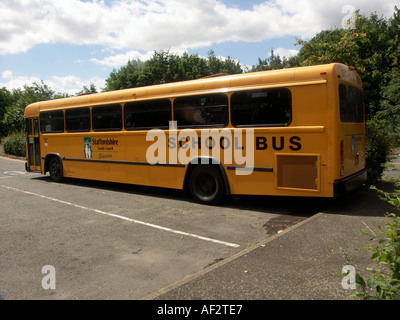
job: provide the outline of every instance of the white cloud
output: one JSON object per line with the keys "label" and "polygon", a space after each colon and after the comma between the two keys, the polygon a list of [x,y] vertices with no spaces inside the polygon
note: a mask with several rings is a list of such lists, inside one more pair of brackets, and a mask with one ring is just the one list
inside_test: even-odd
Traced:
{"label": "white cloud", "polygon": [[0,81],[0,87],[5,87],[9,90],[20,88],[23,88],[26,84],[30,83],[31,84],[35,82],[40,83],[41,81],[40,79],[36,77],[24,76],[13,76],[13,72],[11,70],[7,70],[2,73],[2,78],[8,81],[1,83]]}
{"label": "white cloud", "polygon": [[294,49],[293,49],[278,48],[274,49],[274,55],[276,56],[280,56],[282,58],[284,57],[289,58],[295,56],[299,53],[299,51]]}
{"label": "white cloud", "polygon": [[11,70],[6,70],[2,72],[2,78],[5,79],[12,79],[13,74]]}
{"label": "white cloud", "polygon": [[71,75],[63,77],[53,76],[48,80],[44,82],[53,90],[57,92],[66,93],[73,95],[82,90],[84,86],[89,87],[92,82],[98,91],[105,87],[105,79],[98,77],[93,77],[87,80],[83,80],[78,77]]}
{"label": "white cloud", "polygon": [[10,90],[20,88],[22,88],[26,85],[31,85],[36,82],[36,83],[40,84],[42,80],[52,90],[56,92],[63,93],[67,93],[73,95],[82,90],[84,86],[89,87],[92,82],[98,91],[105,87],[105,79],[98,77],[93,77],[89,79],[83,80],[76,76],[70,75],[63,77],[54,76],[47,79],[39,79],[38,77],[30,76],[13,76],[12,71],[8,70],[2,72],[2,78],[8,80],[2,84],[0,81],[0,87],[4,87]]}
{"label": "white cloud", "polygon": [[142,61],[146,61],[152,57],[153,53],[152,51],[147,51],[147,52],[143,54],[138,51],[134,50],[128,52],[123,54],[119,54],[107,57],[103,59],[101,59],[93,58],[89,60],[97,64],[102,65],[114,67],[124,65],[130,60],[134,60],[138,59]]}
{"label": "white cloud", "polygon": [[[254,6],[252,10],[244,10],[224,4],[221,0],[120,0],[111,2],[108,6],[104,1],[96,0],[89,2],[84,2],[77,0],[1,0],[0,5],[0,54],[9,54],[27,51],[34,46],[41,43],[55,43],[59,42],[82,45],[94,44],[116,49],[140,51],[149,51],[169,48],[175,52],[197,48],[227,41],[260,41],[285,36],[311,37],[320,30],[336,26],[340,27],[344,16],[342,9],[345,5],[350,5],[368,15],[375,10],[379,14],[391,15],[397,0],[340,0],[334,1],[312,0],[270,0]],[[110,65],[112,59],[118,60],[125,57],[119,56],[95,62]]]}
{"label": "white cloud", "polygon": [[[342,10],[345,6],[357,9],[361,9],[361,13],[368,15],[372,12],[390,17],[398,0],[338,0],[334,1],[322,0],[268,0],[253,6],[251,10],[243,10],[226,0],[116,0],[112,1],[98,0],[87,1],[73,0],[0,0],[0,55],[15,54],[27,51],[39,44],[60,43],[79,45],[99,45],[103,52],[110,52],[108,57],[103,58],[95,57],[80,62],[91,62],[104,67],[118,67],[133,59],[147,60],[155,50],[169,49],[172,53],[181,54],[189,50],[229,41],[256,42],[287,36],[297,36],[307,40],[321,30],[341,26],[347,12]],[[54,91],[74,94],[93,82],[98,90],[105,87],[105,79],[94,77],[84,80],[73,75],[61,76],[48,76],[43,80]],[[13,75],[12,66],[5,66],[1,74],[0,85],[10,89],[19,88],[34,82],[40,83],[41,79],[27,75]],[[274,53],[287,57],[295,55],[298,51],[276,48]]]}

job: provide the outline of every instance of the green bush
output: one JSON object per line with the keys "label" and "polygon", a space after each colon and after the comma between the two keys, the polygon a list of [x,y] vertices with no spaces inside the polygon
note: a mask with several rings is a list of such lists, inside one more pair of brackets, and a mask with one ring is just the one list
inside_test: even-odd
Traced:
{"label": "green bush", "polygon": [[[365,247],[373,252],[371,259],[377,263],[380,268],[372,268],[372,275],[366,282],[358,272],[356,276],[357,291],[352,295],[367,300],[373,299],[384,300],[400,300],[400,217],[393,213],[387,213],[386,216],[389,220],[381,230],[381,238],[375,234],[371,235],[360,229],[360,233],[372,237],[371,241],[378,244]],[[390,204],[399,211],[400,209],[400,180],[397,178],[396,188],[393,193],[385,192],[374,187],[371,188],[377,190],[380,198]]]}
{"label": "green bush", "polygon": [[377,183],[380,179],[382,175],[385,168],[385,164],[389,161],[389,157],[390,151],[394,141],[393,135],[384,121],[374,118],[366,122],[366,150],[367,168],[368,178],[367,185],[373,185]]}
{"label": "green bush", "polygon": [[25,134],[21,132],[19,133],[15,133],[7,137],[2,140],[2,144],[4,152],[7,154],[24,157],[26,154],[26,141]]}

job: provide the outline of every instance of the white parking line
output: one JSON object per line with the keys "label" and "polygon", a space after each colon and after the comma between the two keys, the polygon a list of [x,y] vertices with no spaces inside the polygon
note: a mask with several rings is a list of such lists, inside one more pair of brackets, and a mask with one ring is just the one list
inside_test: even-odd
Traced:
{"label": "white parking line", "polygon": [[27,172],[17,171],[5,171],[4,174],[12,176],[25,175],[26,173]]}
{"label": "white parking line", "polygon": [[0,185],[0,187],[34,196],[53,201],[78,208],[85,210],[112,217],[139,224],[147,226],[153,228],[173,233],[185,236],[187,236],[202,240],[224,245],[230,247],[236,248],[241,246],[240,245],[210,238],[201,236],[194,234],[181,231],[145,222],[119,215],[105,212],[100,210],[95,209],[79,205],[69,202],[27,191],[11,187],[10,186]]}

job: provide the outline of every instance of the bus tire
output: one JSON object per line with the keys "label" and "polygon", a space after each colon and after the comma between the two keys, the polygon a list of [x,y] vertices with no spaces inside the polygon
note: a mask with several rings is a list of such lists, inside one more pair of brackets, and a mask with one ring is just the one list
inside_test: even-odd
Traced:
{"label": "bus tire", "polygon": [[209,165],[199,165],[194,168],[190,176],[189,184],[189,188],[192,196],[196,202],[203,204],[210,205],[214,205],[219,203],[225,198],[226,194],[223,177],[217,166]]}
{"label": "bus tire", "polygon": [[62,182],[64,179],[63,173],[63,169],[61,161],[58,157],[54,157],[54,156],[50,159],[49,166],[49,171],[51,179],[56,182]]}

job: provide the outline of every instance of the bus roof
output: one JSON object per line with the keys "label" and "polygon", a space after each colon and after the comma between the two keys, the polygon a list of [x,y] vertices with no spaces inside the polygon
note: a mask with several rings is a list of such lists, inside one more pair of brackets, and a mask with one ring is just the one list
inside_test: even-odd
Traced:
{"label": "bus roof", "polygon": [[192,80],[147,86],[93,94],[84,95],[66,98],[33,103],[27,106],[25,110],[25,117],[31,117],[38,116],[40,111],[59,109],[83,106],[92,106],[105,104],[120,103],[131,101],[146,99],[155,99],[172,97],[190,94],[194,94],[218,92],[228,92],[245,88],[253,88],[261,86],[292,86],[298,83],[304,84],[308,82],[326,81],[327,77],[332,75],[345,81],[361,87],[361,79],[354,69],[343,64],[335,63],[322,65],[255,72],[240,74],[215,76]]}

